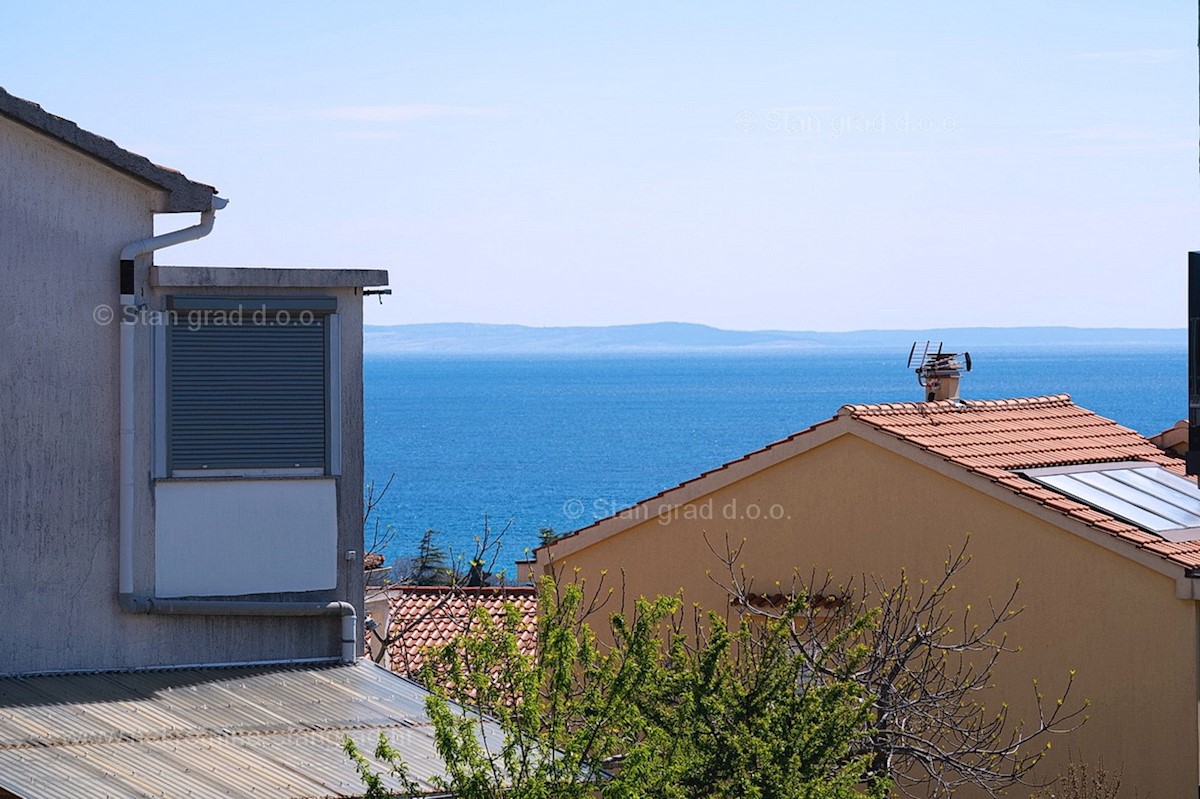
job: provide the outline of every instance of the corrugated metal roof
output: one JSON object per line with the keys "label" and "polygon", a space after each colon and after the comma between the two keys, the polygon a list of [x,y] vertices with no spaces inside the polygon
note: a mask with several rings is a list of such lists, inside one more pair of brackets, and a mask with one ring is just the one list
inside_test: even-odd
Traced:
{"label": "corrugated metal roof", "polygon": [[352,665],[255,666],[0,678],[0,789],[28,799],[115,799],[157,797],[275,797],[282,799],[360,796],[365,789],[340,746],[347,735],[367,754],[373,751],[380,732],[384,732],[409,765],[414,778],[433,792],[432,778],[442,773],[424,706],[426,690],[365,660]]}

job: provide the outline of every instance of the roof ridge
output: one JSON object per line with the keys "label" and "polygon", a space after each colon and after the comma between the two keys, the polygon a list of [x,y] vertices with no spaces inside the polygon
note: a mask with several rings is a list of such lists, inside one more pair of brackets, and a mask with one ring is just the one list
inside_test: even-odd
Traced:
{"label": "roof ridge", "polygon": [[1074,406],[1069,393],[1027,397],[1004,398],[985,400],[943,400],[931,402],[910,401],[893,403],[851,404],[843,405],[838,412],[839,416],[861,416],[912,413],[962,412],[971,409],[1016,407],[1025,408],[1058,407]]}

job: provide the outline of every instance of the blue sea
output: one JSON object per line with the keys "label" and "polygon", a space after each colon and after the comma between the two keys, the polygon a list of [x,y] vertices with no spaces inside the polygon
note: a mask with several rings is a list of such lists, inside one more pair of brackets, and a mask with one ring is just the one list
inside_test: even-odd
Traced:
{"label": "blue sea", "polygon": [[[397,531],[386,553],[390,561],[411,555],[419,535],[428,528],[442,531],[441,542],[456,553],[470,554],[486,522],[494,532],[508,527],[498,567],[514,576],[514,562],[536,545],[541,527],[568,532],[831,416],[845,403],[910,401],[922,398],[914,375],[895,351],[837,349],[777,354],[724,354],[498,357],[368,356],[364,365],[366,479],[381,484],[394,475],[394,484],[376,511],[378,522]],[[1183,346],[1143,345],[1119,350],[1093,346],[979,349],[973,352],[974,370],[961,381],[961,396],[979,399],[1069,393],[1077,403],[1150,436],[1186,417],[1186,350]]]}

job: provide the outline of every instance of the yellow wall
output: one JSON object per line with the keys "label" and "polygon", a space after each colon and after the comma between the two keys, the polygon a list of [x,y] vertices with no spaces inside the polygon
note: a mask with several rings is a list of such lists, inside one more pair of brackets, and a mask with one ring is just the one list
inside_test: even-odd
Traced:
{"label": "yellow wall", "polygon": [[736,542],[748,538],[741,557],[758,590],[768,593],[776,579],[789,586],[793,570],[831,572],[840,580],[878,572],[894,583],[902,566],[913,576],[939,577],[949,547],[960,547],[969,531],[971,562],[958,584],[956,605],[982,607],[989,596],[1002,601],[1020,578],[1019,603],[1028,607],[1008,627],[1011,641],[1023,651],[1002,657],[991,707],[1008,700],[1013,720],[1031,712],[1033,677],[1048,693],[1063,685],[1069,669],[1078,669],[1072,697],[1091,700],[1090,720],[1074,735],[1053,739],[1054,752],[1039,768],[1051,776],[1062,767],[1068,748],[1093,762],[1100,756],[1109,768],[1124,767],[1125,796],[1192,797],[1198,789],[1196,603],[1175,598],[1175,580],[947,476],[854,435],[844,435],[682,506],[666,522],[650,519],[568,556],[555,555],[557,569],[577,567],[593,581],[600,570],[623,571],[628,597],[685,591],[687,599],[711,608],[728,607],[727,596],[705,574],[720,567],[705,543],[704,534],[721,547],[726,533]]}

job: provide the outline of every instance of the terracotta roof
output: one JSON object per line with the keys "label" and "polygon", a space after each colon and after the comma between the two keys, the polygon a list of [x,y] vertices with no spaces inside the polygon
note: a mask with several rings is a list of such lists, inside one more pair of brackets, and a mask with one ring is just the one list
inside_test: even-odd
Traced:
{"label": "terracotta roof", "polygon": [[[611,524],[621,517],[630,525],[649,516],[635,510],[658,502],[664,510],[671,508],[670,498],[680,491],[739,469],[754,469],[753,463],[770,458],[773,451],[785,452],[803,445],[805,437],[826,426],[849,421],[865,424],[983,477],[1026,498],[1186,568],[1200,568],[1200,541],[1170,542],[1023,477],[1011,470],[1081,464],[1139,460],[1161,465],[1177,474],[1184,475],[1183,461],[1168,454],[1134,431],[1073,403],[1067,393],[1051,396],[994,400],[958,400],[842,406],[838,415],[727,463],[557,540],[555,544],[594,532],[606,536],[615,532]],[[535,549],[535,554],[554,546]]]}
{"label": "terracotta roof", "polygon": [[214,209],[215,188],[189,179],[178,171],[152,163],[145,157],[122,148],[113,141],[83,129],[70,120],[51,114],[35,103],[15,96],[0,88],[0,115],[54,139],[101,162],[107,166],[165,190],[167,194],[164,212],[200,212]]}
{"label": "terracotta roof", "polygon": [[1017,474],[1012,470],[1119,461],[1147,461],[1183,475],[1183,462],[1167,454],[1138,433],[1073,403],[1067,394],[1053,396],[987,401],[953,401],[844,406],[839,412],[945,459],[1034,501],[1191,569],[1200,566],[1200,541],[1176,543],[1167,541]]}
{"label": "terracotta roof", "polygon": [[1189,445],[1190,426],[1187,420],[1181,420],[1171,427],[1149,438],[1150,442],[1162,449],[1179,457],[1183,457],[1187,453]]}
{"label": "terracotta roof", "polygon": [[537,610],[537,596],[534,587],[460,588],[413,586],[399,586],[388,589],[390,622],[389,635],[396,638],[389,651],[393,670],[401,674],[416,675],[425,661],[426,653],[448,643],[466,631],[476,608],[483,607],[493,621],[501,621],[509,604],[515,606],[521,618],[518,646],[521,652],[531,654],[536,650]]}

